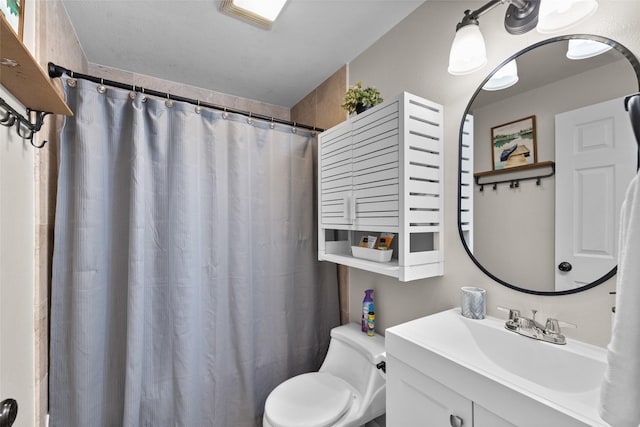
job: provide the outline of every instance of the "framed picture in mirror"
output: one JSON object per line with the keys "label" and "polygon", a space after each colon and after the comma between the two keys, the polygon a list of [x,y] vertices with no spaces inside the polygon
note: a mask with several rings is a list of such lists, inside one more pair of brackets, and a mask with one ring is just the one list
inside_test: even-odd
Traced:
{"label": "framed picture in mirror", "polygon": [[537,162],[536,135],[536,116],[532,115],[527,117],[496,126],[491,128],[492,158],[493,170],[498,170],[529,165]]}
{"label": "framed picture in mirror", "polygon": [[24,12],[23,10],[24,0],[0,0],[0,11],[4,16],[5,20],[9,23],[10,26],[18,36],[21,41],[23,38]]}

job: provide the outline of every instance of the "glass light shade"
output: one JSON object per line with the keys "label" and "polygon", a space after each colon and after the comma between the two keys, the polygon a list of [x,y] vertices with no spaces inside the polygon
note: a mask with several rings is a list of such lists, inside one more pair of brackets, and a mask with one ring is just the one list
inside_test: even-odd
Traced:
{"label": "glass light shade", "polygon": [[490,91],[495,91],[505,89],[514,85],[519,81],[516,59],[514,59],[503,66],[491,77],[483,87],[483,90]]}
{"label": "glass light shade", "polygon": [[453,75],[461,75],[473,73],[481,68],[487,63],[485,42],[478,25],[472,24],[464,26],[457,30],[451,48],[449,60],[448,72]]}
{"label": "glass light shade", "polygon": [[562,31],[582,21],[594,13],[598,9],[598,4],[596,0],[541,0],[539,11],[537,29],[539,33],[550,33]]}
{"label": "glass light shade", "polygon": [[589,58],[599,55],[612,49],[612,46],[592,40],[582,39],[570,39],[568,43],[568,49],[566,55],[568,59],[577,60]]}

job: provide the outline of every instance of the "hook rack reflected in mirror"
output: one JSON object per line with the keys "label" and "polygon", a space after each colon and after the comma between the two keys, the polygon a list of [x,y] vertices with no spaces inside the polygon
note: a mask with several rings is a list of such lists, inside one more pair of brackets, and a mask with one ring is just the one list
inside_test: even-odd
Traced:
{"label": "hook rack reflected in mirror", "polygon": [[[497,190],[497,185],[503,183],[509,183],[509,188],[514,189],[520,187],[520,181],[536,180],[536,185],[540,186],[543,178],[552,177],[555,173],[555,163],[552,161],[545,161],[527,165],[505,169],[475,173],[474,176],[476,185],[480,186],[480,191],[484,191],[484,185],[491,185],[493,190]],[[510,177],[503,179],[500,177],[507,175]],[[547,171],[540,173],[542,169]]]}

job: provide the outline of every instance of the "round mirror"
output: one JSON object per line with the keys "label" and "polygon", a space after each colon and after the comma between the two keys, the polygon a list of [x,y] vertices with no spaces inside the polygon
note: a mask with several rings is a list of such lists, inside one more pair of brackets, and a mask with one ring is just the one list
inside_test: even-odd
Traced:
{"label": "round mirror", "polygon": [[637,91],[640,85],[640,63],[628,49],[611,39],[588,35],[559,36],[534,44],[508,59],[484,80],[469,102],[460,127],[460,137],[458,225],[464,247],[477,266],[494,280],[513,289],[533,294],[554,295],[573,293],[596,286],[616,273],[619,210],[627,187],[638,167],[638,150],[629,119],[624,107],[624,96]]}

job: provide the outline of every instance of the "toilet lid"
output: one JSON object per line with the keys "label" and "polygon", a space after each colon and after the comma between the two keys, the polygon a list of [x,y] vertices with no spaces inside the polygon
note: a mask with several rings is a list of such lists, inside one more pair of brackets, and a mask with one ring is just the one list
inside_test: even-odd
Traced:
{"label": "toilet lid", "polygon": [[348,383],[340,378],[324,373],[315,372],[296,376],[282,383],[271,392],[265,404],[265,415],[270,423],[275,427],[325,427],[333,424],[349,410],[354,396]]}

